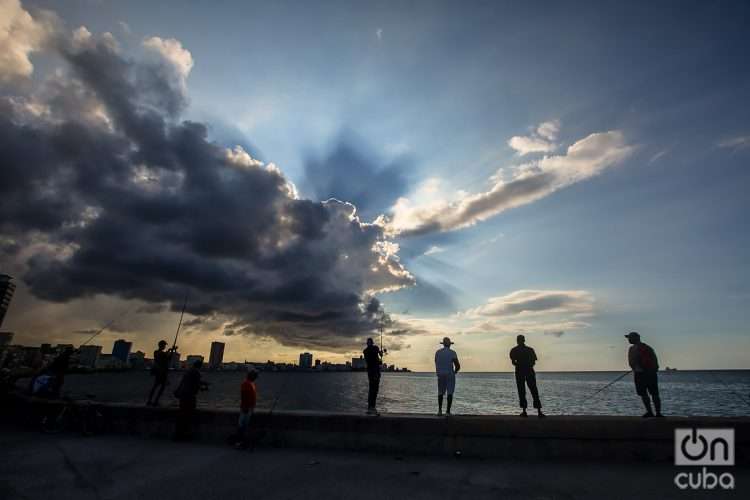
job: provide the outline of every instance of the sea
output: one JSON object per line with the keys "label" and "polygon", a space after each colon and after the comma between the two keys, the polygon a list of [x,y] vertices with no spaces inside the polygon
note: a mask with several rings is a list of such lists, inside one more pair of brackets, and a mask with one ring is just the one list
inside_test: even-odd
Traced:
{"label": "sea", "polygon": [[[258,409],[327,411],[332,412],[362,412],[366,410],[368,384],[366,374],[361,372],[260,372],[257,382]],[[537,380],[544,411],[550,415],[641,415],[643,410],[630,374],[601,391],[597,391],[619,377],[624,372],[537,372]],[[750,370],[728,370],[724,371],[679,371],[659,372],[663,411],[667,416],[750,416]],[[461,373],[457,375],[453,414],[512,415],[519,412],[514,373]],[[144,404],[153,380],[147,371],[66,375],[63,394],[74,399],[94,398],[98,401]],[[427,414],[437,412],[437,377],[431,373],[386,373],[382,375],[378,405],[380,412]],[[199,393],[199,407],[227,409],[238,408],[240,385],[244,378],[243,372],[204,372],[203,379],[209,383],[209,390]],[[162,399],[162,406],[177,406],[173,393],[183,372],[172,372]]]}

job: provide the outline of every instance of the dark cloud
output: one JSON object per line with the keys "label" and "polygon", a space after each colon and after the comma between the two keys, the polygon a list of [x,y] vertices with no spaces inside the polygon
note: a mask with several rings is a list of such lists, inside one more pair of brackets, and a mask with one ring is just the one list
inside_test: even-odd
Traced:
{"label": "dark cloud", "polygon": [[[110,35],[61,41],[57,49],[68,67],[37,93],[0,98],[0,230],[8,241],[26,241],[33,235],[37,243],[25,250],[3,242],[4,259],[21,259],[26,272],[21,277],[35,297],[56,303],[103,294],[147,302],[140,312],[158,312],[167,302],[178,311],[187,292],[189,315],[219,317],[231,322],[224,333],[269,336],[286,345],[346,351],[361,336],[374,332],[387,316],[372,294],[413,284],[413,278],[398,261],[397,247],[388,242],[382,227],[361,222],[352,204],[335,200],[320,202],[298,199],[294,188],[275,167],[262,165],[240,148],[231,151],[209,140],[206,124],[179,120],[187,101],[168,59],[133,60],[123,55]],[[383,175],[366,170],[364,176],[398,191],[401,179],[390,166]],[[337,172],[342,177],[357,177],[358,167]],[[382,200],[373,194],[364,200],[374,206]]]}
{"label": "dark cloud", "polygon": [[407,174],[409,170],[408,158],[403,157],[386,164],[381,164],[376,155],[351,133],[346,132],[341,134],[335,145],[322,158],[309,154],[305,164],[305,175],[303,191],[309,191],[311,196],[319,200],[331,198],[355,201],[358,212],[364,220],[371,220],[388,210],[399,197],[406,193],[409,186]]}

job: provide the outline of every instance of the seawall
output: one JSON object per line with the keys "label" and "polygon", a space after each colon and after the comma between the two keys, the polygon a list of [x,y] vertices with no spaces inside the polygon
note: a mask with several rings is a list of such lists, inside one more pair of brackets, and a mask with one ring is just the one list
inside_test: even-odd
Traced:
{"label": "seawall", "polygon": [[[447,418],[420,414],[386,414],[376,417],[362,415],[303,411],[257,412],[253,419],[254,432],[259,436],[261,445],[341,449],[399,454],[451,455],[459,452],[464,456],[529,460],[630,462],[635,461],[672,461],[674,454],[674,429],[679,428],[735,428],[736,465],[747,464],[750,456],[750,417],[669,417],[662,419],[643,419],[639,417],[579,416],[549,416],[543,420],[532,416],[525,420],[515,416],[480,416],[458,415]],[[172,436],[177,415],[177,408],[154,408],[112,403],[95,403],[103,417],[105,432],[154,439],[168,439]],[[196,440],[223,445],[236,428],[238,415],[236,411],[199,409],[196,413],[194,427]],[[40,415],[61,403],[21,398],[12,402],[13,410],[5,416],[15,416],[16,425],[35,426]]]}

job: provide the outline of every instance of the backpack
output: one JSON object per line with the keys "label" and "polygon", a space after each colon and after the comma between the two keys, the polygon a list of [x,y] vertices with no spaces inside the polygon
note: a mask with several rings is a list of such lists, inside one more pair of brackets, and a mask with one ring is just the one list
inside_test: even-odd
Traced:
{"label": "backpack", "polygon": [[655,353],[653,349],[646,344],[642,343],[639,346],[639,361],[641,368],[645,371],[658,371],[658,361]]}

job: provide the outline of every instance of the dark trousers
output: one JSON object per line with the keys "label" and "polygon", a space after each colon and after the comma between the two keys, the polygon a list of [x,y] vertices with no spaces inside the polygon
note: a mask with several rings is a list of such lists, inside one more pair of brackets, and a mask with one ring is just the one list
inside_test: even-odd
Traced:
{"label": "dark trousers", "polygon": [[193,422],[195,411],[197,406],[197,402],[195,398],[183,398],[179,400],[179,409],[177,421],[175,437],[178,439],[187,439],[191,437],[192,433]]}
{"label": "dark trousers", "polygon": [[540,410],[542,407],[538,392],[536,381],[535,373],[533,369],[528,369],[520,370],[516,369],[515,375],[519,398],[519,404],[521,408],[525,410],[528,406],[526,395],[526,385],[528,385],[530,391],[533,399],[533,407]]}
{"label": "dark trousers", "polygon": [[155,374],[154,382],[149,395],[148,401],[157,404],[167,384],[167,374],[166,373],[162,374]]}
{"label": "dark trousers", "polygon": [[661,412],[661,403],[658,384],[658,375],[656,371],[651,371],[647,372],[634,372],[634,380],[637,394],[642,398],[646,406],[650,411],[649,394],[656,408],[657,412]]}
{"label": "dark trousers", "polygon": [[376,405],[377,396],[379,391],[380,377],[381,379],[380,372],[368,372],[369,389],[368,394],[368,408],[374,408]]}

